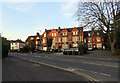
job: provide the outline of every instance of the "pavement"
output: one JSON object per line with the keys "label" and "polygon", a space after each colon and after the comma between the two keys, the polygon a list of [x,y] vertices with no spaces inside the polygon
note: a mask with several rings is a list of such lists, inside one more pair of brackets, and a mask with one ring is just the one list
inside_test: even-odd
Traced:
{"label": "pavement", "polygon": [[[88,51],[87,54],[81,55],[65,55],[68,56],[81,57],[92,58],[101,59],[105,59],[118,60],[120,57],[116,56],[108,56],[112,54],[112,52],[110,51],[98,50],[94,50],[96,51]],[[62,57],[63,53],[62,52],[60,53],[53,53],[56,55],[61,55]]]}
{"label": "pavement", "polygon": [[3,59],[2,62],[2,80],[3,82],[8,81],[85,81],[87,80],[83,77],[79,75],[69,72],[59,69],[54,68],[47,66],[35,63],[34,63],[20,59],[16,57],[10,56],[9,55],[8,59]]}

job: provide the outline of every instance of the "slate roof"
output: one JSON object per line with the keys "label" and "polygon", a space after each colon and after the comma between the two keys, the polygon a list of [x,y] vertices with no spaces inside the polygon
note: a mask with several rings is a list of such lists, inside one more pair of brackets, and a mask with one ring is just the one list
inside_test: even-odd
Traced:
{"label": "slate roof", "polygon": [[[71,32],[74,28],[75,27],[71,28],[64,28],[69,32]],[[59,33],[61,33],[63,29],[54,29]],[[51,29],[48,30],[44,31],[48,34],[53,30]],[[76,27],[80,32],[80,28],[83,28],[81,27]]]}
{"label": "slate roof", "polygon": [[10,40],[11,43],[24,43],[24,42],[18,39],[16,40]]}

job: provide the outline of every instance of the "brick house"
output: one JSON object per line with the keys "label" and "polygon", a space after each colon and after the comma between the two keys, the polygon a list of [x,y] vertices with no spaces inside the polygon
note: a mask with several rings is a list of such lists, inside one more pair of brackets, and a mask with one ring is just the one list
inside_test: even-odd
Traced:
{"label": "brick house", "polygon": [[66,49],[74,47],[77,47],[79,45],[77,44],[81,42],[81,36],[82,38],[82,43],[83,41],[83,33],[82,29],[84,28],[81,27],[67,28],[60,29],[62,28],[58,27],[58,29],[53,29],[47,30],[46,28],[42,36],[42,46],[43,50],[47,50],[47,37],[48,39],[51,38],[53,39],[51,49],[60,49],[58,48]]}
{"label": "brick house", "polygon": [[81,43],[82,40],[82,43],[85,43],[88,49],[88,50],[92,50],[94,48],[102,49],[103,47],[103,37],[101,36],[102,32],[96,31],[93,32],[89,31],[85,31],[81,30],[83,29],[83,27],[79,27],[67,28],[62,28],[58,27],[58,29],[49,29],[47,30],[46,28],[42,35],[38,35],[40,34],[38,33],[34,36],[29,36],[26,41],[27,42],[25,42],[27,46],[30,40],[31,42],[31,40],[34,41],[35,45],[36,45],[36,49],[40,50],[44,50],[47,51],[47,39],[52,38],[53,40],[52,39],[52,44],[50,49],[65,49],[74,48],[78,47],[78,44]]}
{"label": "brick house", "polygon": [[19,40],[11,40],[10,43],[10,49],[12,50],[21,51],[19,50],[25,46],[25,43],[22,41],[18,39]]}
{"label": "brick house", "polygon": [[42,36],[40,35],[39,34],[37,31],[36,35],[32,36],[30,36],[26,39],[25,44],[28,45],[29,43],[29,41],[34,41],[36,49],[37,50],[41,50],[42,49],[41,42]]}
{"label": "brick house", "polygon": [[103,32],[97,31],[92,32],[90,31],[84,31],[84,43],[86,43],[86,45],[88,49],[88,50],[92,50],[94,48],[103,49],[103,43],[104,41],[102,36],[100,35],[104,33]]}

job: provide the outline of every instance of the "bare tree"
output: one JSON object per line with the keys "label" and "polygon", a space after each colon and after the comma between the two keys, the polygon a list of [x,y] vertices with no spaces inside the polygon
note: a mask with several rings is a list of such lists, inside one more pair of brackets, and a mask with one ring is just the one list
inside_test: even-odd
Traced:
{"label": "bare tree", "polygon": [[[115,50],[114,46],[116,41],[116,24],[118,17],[119,19],[120,9],[120,1],[118,0],[101,0],[97,1],[95,0],[91,0],[91,2],[79,2],[78,7],[78,9],[76,15],[78,19],[79,22],[84,22],[85,26],[84,24],[84,27],[95,27],[95,28],[99,27],[105,32],[106,32],[109,38],[109,40],[111,47],[112,53],[115,54]],[[111,33],[112,30],[114,34],[113,37],[110,35]],[[110,27],[111,24],[113,24],[113,28]]]}

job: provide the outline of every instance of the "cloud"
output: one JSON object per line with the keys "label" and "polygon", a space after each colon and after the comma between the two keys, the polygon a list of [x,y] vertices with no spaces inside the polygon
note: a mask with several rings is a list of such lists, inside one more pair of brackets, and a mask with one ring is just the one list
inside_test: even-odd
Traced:
{"label": "cloud", "polygon": [[68,17],[72,17],[73,15],[73,13],[67,12],[63,14],[64,16]]}
{"label": "cloud", "polygon": [[17,3],[13,2],[15,3],[5,3],[6,6],[11,9],[22,12],[27,12],[33,7],[35,3],[31,3],[21,2]]}
{"label": "cloud", "polygon": [[[63,16],[65,16],[65,17],[69,17],[69,18],[73,16],[76,10],[75,10],[78,2],[77,2],[78,0],[76,1],[74,0],[73,2],[68,2],[66,4],[62,5],[62,9],[61,10],[62,10],[62,14],[63,14]],[[75,1],[75,2],[74,1]]]}

